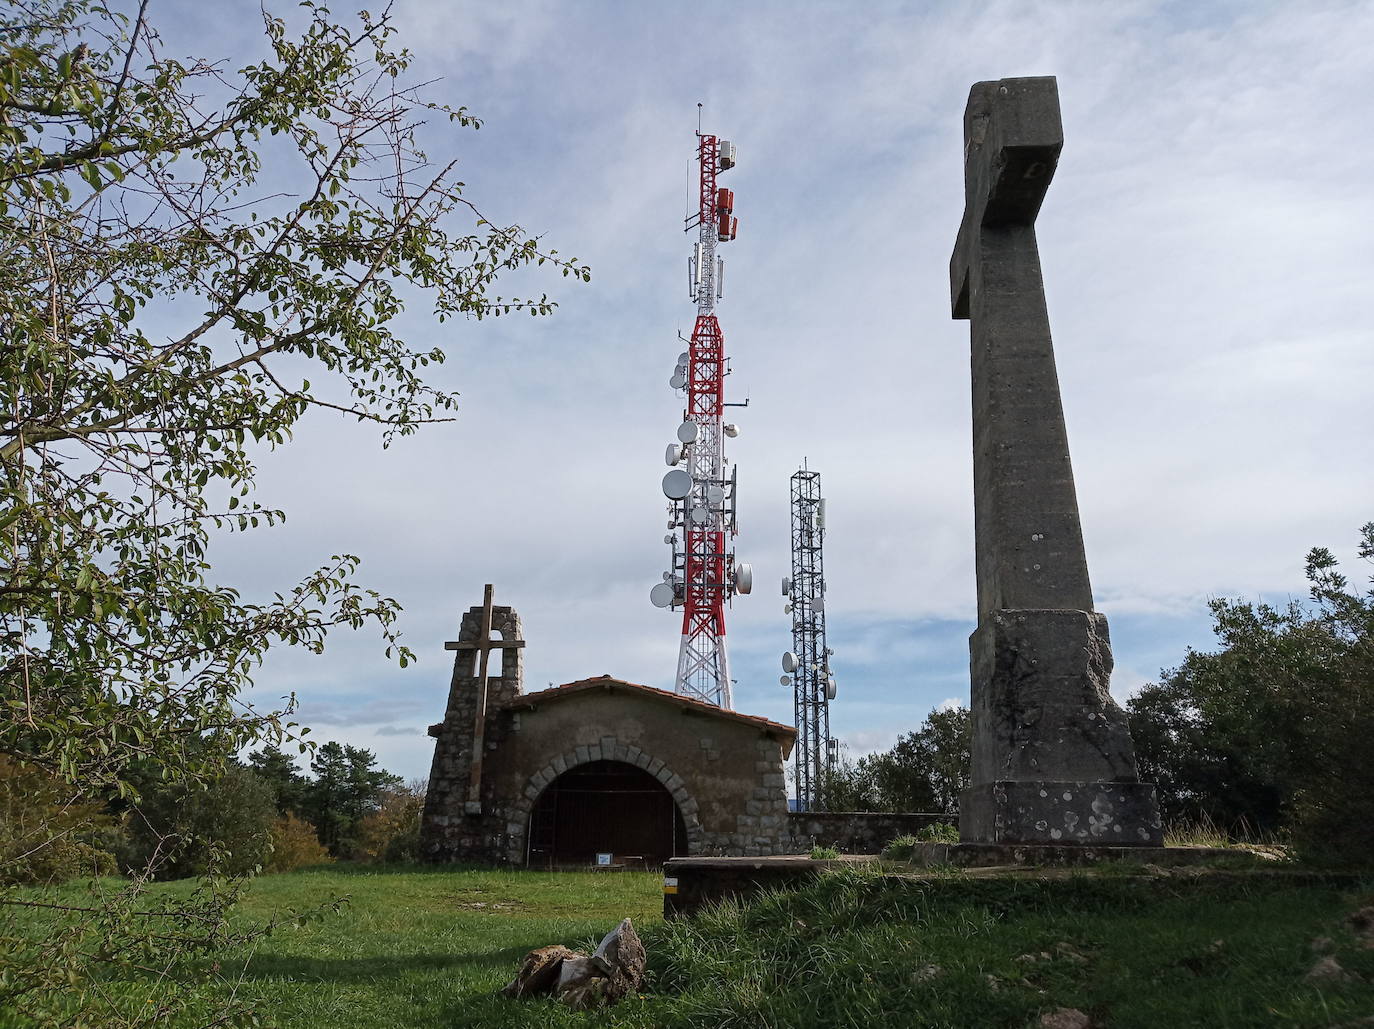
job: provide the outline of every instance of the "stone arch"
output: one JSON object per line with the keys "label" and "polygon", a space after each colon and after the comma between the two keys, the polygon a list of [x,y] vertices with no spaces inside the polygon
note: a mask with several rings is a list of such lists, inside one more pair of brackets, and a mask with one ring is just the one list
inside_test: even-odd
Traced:
{"label": "stone arch", "polygon": [[507,826],[508,860],[515,865],[525,865],[528,824],[535,803],[547,787],[564,772],[581,765],[596,761],[618,761],[640,768],[659,781],[671,796],[681,814],[686,828],[688,854],[699,854],[703,844],[703,831],[698,817],[699,807],[682,778],[661,761],[634,745],[622,743],[607,735],[598,743],[574,747],[555,757],[528,779],[525,788],[510,810],[511,817]]}

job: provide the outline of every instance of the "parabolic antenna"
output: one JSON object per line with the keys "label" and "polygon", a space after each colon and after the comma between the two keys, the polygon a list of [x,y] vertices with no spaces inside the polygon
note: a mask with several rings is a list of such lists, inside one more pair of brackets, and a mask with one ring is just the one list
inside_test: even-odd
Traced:
{"label": "parabolic antenna", "polygon": [[672,533],[664,535],[664,543],[670,545],[674,543],[676,538]]}
{"label": "parabolic antenna", "polygon": [[664,495],[671,499],[678,500],[685,498],[690,493],[692,486],[692,479],[688,472],[682,469],[673,469],[666,474],[661,482]]}
{"label": "parabolic antenna", "polygon": [[727,437],[732,438],[736,438],[739,434],[738,426],[732,423],[727,423],[722,426],[722,430]]}
{"label": "parabolic antenna", "polygon": [[671,572],[664,572],[662,575],[662,580],[666,583],[671,583],[673,576]]}
{"label": "parabolic antenna", "polygon": [[676,434],[679,441],[683,443],[692,443],[698,438],[698,428],[696,424],[690,420],[686,420],[681,423]]}
{"label": "parabolic antenna", "polygon": [[787,675],[782,675],[779,680],[781,685],[785,687],[791,685],[791,678]]}
{"label": "parabolic antenna", "polygon": [[837,690],[836,684],[834,678],[829,678],[827,681],[825,691],[827,701],[832,701],[836,698]]}
{"label": "parabolic antenna", "polygon": [[790,602],[784,605],[784,614],[791,614],[793,610],[793,606]]}
{"label": "parabolic antenna", "polygon": [[691,518],[694,523],[700,525],[706,524],[711,519],[711,513],[706,507],[697,506],[692,509],[691,514]]}
{"label": "parabolic antenna", "polygon": [[784,671],[790,673],[795,671],[798,666],[798,661],[795,653],[789,651],[782,654],[782,667]]}
{"label": "parabolic antenna", "polygon": [[650,598],[651,602],[655,607],[664,608],[671,606],[675,593],[673,586],[665,582],[657,584],[651,589]]}
{"label": "parabolic antenna", "polygon": [[689,352],[683,352],[678,356],[677,363],[679,365],[686,366],[689,361]]}
{"label": "parabolic antenna", "polygon": [[669,381],[670,387],[676,390],[684,387],[686,383],[686,379],[684,375],[676,371]]}
{"label": "parabolic antenna", "polygon": [[723,504],[725,497],[725,490],[721,487],[717,485],[712,485],[707,488],[706,495],[708,503],[712,508],[718,508]]}
{"label": "parabolic antenna", "polygon": [[750,564],[742,562],[736,564],[735,577],[736,587],[739,593],[747,595],[751,593],[752,589],[752,568]]}
{"label": "parabolic antenna", "polygon": [[669,444],[666,449],[665,454],[665,463],[669,466],[676,466],[681,459],[682,453],[682,447],[678,444]]}

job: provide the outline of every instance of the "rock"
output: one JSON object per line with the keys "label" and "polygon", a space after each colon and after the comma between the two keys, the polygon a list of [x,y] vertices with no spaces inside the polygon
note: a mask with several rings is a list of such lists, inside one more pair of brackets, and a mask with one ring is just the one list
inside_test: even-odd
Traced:
{"label": "rock", "polygon": [[1321,954],[1332,950],[1334,946],[1333,940],[1329,937],[1324,936],[1314,939],[1309,946],[1313,953]]}
{"label": "rock", "polygon": [[[1153,876],[1166,878],[1171,876],[1170,870],[1153,863],[1147,863],[1142,866],[1144,871]],[[1065,1009],[1069,1011],[1075,1009]]]}
{"label": "rock", "polygon": [[939,966],[935,964],[926,964],[917,969],[910,974],[910,980],[914,983],[919,983],[926,982],[939,977],[944,974],[944,970]]}
{"label": "rock", "polygon": [[501,992],[504,996],[516,998],[553,992],[559,980],[562,964],[567,958],[586,957],[561,945],[552,945],[531,951],[526,955],[515,977]]}
{"label": "rock", "polygon": [[633,928],[631,919],[627,917],[613,930],[604,937],[593,955],[593,960],[599,963],[604,975],[625,987],[621,994],[637,989],[642,981],[646,965],[646,955],[642,942]]}
{"label": "rock", "polygon": [[1067,942],[1061,942],[1056,944],[1054,949],[1056,954],[1061,958],[1071,963],[1080,965],[1087,964],[1088,958]]}
{"label": "rock", "polygon": [[1071,1008],[1059,1008],[1054,1011],[1043,1014],[1039,1022],[1040,1029],[1093,1029],[1092,1019],[1085,1013],[1080,1010]]}
{"label": "rock", "polygon": [[1312,983],[1333,983],[1349,981],[1352,977],[1339,963],[1334,956],[1328,955],[1317,961],[1304,977],[1304,981]]}

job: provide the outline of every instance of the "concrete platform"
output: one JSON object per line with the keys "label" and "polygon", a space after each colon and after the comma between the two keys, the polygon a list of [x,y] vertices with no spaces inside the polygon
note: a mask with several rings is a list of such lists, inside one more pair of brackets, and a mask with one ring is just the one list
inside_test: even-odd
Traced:
{"label": "concrete platform", "polygon": [[1108,847],[919,843],[911,860],[883,861],[879,855],[846,855],[830,860],[816,860],[804,855],[745,858],[719,857],[673,858],[664,865],[664,918],[689,914],[710,903],[733,897],[747,897],[767,889],[803,887],[831,868],[856,867],[916,878],[929,877],[942,869],[957,868],[973,875],[1065,875],[1069,870],[1105,863],[1130,862],[1141,866],[1142,875],[1156,869],[1167,875],[1167,869],[1184,867],[1196,869],[1221,862],[1232,868],[1252,862],[1255,868],[1269,867],[1271,863],[1244,850],[1194,847]]}

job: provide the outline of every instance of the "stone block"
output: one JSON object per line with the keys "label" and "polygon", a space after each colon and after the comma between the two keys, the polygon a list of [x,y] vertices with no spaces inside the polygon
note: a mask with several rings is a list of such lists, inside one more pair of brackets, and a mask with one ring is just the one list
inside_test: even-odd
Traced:
{"label": "stone block", "polygon": [[765,814],[768,806],[764,801],[758,800],[747,800],[745,808],[745,813],[749,815],[761,815]]}
{"label": "stone block", "polygon": [[551,764],[552,767],[557,774],[561,774],[567,771],[568,767],[568,763],[567,759],[564,755],[560,755],[555,758]]}
{"label": "stone block", "polygon": [[781,789],[785,789],[785,776],[781,773],[774,773],[763,776],[764,788]]}
{"label": "stone block", "polygon": [[584,744],[576,747],[574,753],[578,764],[584,764],[591,760],[591,751],[589,746]]}
{"label": "stone block", "polygon": [[1139,778],[1125,715],[1110,695],[1109,686],[1113,662],[1105,617],[1098,612],[1069,610],[1006,610],[989,614],[970,638],[973,740],[972,784],[1009,780],[1133,781]]}
{"label": "stone block", "polygon": [[614,759],[612,755],[618,742],[616,737],[607,735],[601,737],[599,742],[606,759]]}
{"label": "stone block", "polygon": [[756,828],[759,823],[758,816],[742,814],[736,816],[736,822],[737,828],[741,830]]}
{"label": "stone block", "polygon": [[1133,782],[1002,781],[970,787],[960,795],[960,841],[971,843],[1114,846],[1119,847],[1160,847],[1164,841],[1154,784]]}

